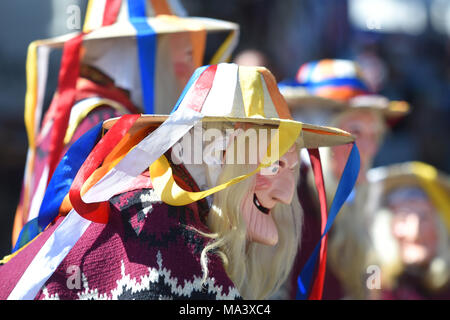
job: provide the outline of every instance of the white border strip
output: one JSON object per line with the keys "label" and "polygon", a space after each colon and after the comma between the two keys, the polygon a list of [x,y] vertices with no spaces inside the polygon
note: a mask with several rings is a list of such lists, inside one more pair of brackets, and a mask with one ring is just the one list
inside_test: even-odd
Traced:
{"label": "white border strip", "polygon": [[71,210],[61,223],[45,243],[34,258],[8,297],[8,300],[33,300],[41,288],[54,272],[75,244],[84,233],[92,221],[87,220],[82,217],[75,211]]}
{"label": "white border strip", "polygon": [[85,194],[82,198],[84,202],[89,203],[107,201],[112,197],[131,187],[133,180],[151,165],[155,161],[168,150],[178,141],[199,121],[203,118],[202,114],[191,109],[185,108],[180,104],[180,108],[175,112],[154,131],[138,144],[113,168]]}

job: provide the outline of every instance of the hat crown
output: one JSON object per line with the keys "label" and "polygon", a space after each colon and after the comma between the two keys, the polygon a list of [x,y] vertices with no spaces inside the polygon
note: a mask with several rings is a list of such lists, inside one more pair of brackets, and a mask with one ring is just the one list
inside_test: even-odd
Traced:
{"label": "hat crown", "polygon": [[360,66],[355,62],[350,60],[340,59],[324,59],[317,61],[309,62],[302,65],[299,69],[296,76],[296,80],[300,83],[315,83],[332,79],[349,78],[358,79],[362,80],[363,78]]}
{"label": "hat crown", "polygon": [[232,63],[221,63],[221,64],[198,68],[192,77],[187,86],[184,93],[175,107],[174,111],[179,108],[190,108],[200,112],[205,116],[226,117],[235,118],[288,119],[292,119],[290,112],[284,99],[278,89],[275,78],[270,71],[263,67],[254,67],[242,66]]}
{"label": "hat crown", "polygon": [[295,81],[295,86],[303,87],[308,92],[319,97],[328,98],[340,101],[345,101],[358,95],[369,93],[368,86],[363,78],[361,69],[357,63],[351,60],[337,59],[325,59],[317,61],[309,62],[302,65],[298,70]]}

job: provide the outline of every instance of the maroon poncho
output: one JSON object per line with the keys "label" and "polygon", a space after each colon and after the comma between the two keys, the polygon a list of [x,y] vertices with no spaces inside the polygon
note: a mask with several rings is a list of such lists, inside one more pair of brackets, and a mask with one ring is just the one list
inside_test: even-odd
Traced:
{"label": "maroon poncho", "polygon": [[[202,200],[187,206],[173,207],[159,201],[152,188],[143,188],[122,193],[110,199],[111,212],[109,222],[105,225],[93,222],[38,293],[36,299],[58,298],[63,299],[240,299],[239,293],[225,271],[221,259],[213,253],[208,254],[208,278],[202,283],[203,272],[200,263],[200,254],[210,239],[199,234],[197,230],[210,233],[204,222],[209,210],[206,200]],[[6,299],[36,253],[63,218],[59,218],[57,222],[45,231],[34,241],[6,264],[0,267],[0,299]],[[193,191],[199,190],[183,166],[175,166],[176,179]]]}

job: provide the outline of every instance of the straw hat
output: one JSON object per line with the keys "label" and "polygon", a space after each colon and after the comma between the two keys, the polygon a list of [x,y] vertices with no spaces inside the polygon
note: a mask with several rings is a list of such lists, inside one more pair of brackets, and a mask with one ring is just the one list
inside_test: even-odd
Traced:
{"label": "straw hat", "polygon": [[416,187],[422,189],[438,211],[447,227],[450,231],[450,177],[430,165],[420,162],[408,162],[370,169],[367,174],[369,183],[378,183],[382,184],[382,193],[387,196],[393,191],[402,188]]}
{"label": "straw hat", "polygon": [[[208,18],[186,17],[184,9],[177,0],[115,0],[111,1],[101,0],[89,0],[83,30],[83,40],[85,44],[97,41],[124,38],[134,38],[139,41],[138,37],[139,33],[144,33],[144,36],[152,34],[163,35],[187,33],[191,36],[193,60],[197,66],[203,65],[203,57],[205,48],[206,32],[225,32],[229,34],[211,59],[211,64],[223,62],[229,58],[237,43],[239,35],[239,26],[234,23]],[[46,87],[50,50],[54,48],[60,48],[80,36],[79,31],[48,39],[32,41],[29,46],[26,65],[27,77],[27,90],[25,100],[25,122],[29,143],[33,150],[44,108],[43,104]],[[156,67],[152,67],[151,57],[155,57],[159,53],[149,51],[158,51],[157,44],[155,48],[142,48],[146,52],[139,57],[140,63],[147,62],[146,66],[140,66],[142,83],[142,70],[148,73],[157,73]],[[156,110],[163,108],[157,105],[164,105],[165,100],[158,104],[154,94],[143,103],[144,107],[151,106],[153,97]],[[72,50],[67,58],[70,60],[79,59],[77,51]],[[141,85],[141,92],[154,90],[147,86]],[[166,97],[172,95],[165,92]],[[163,88],[157,88],[158,92]]]}
{"label": "straw hat", "polygon": [[370,169],[367,174],[368,176],[368,180],[373,183],[377,183],[382,182],[385,193],[388,193],[392,190],[402,187],[423,187],[423,181],[430,181],[438,186],[445,191],[450,200],[450,177],[449,177],[432,166],[421,162],[413,161],[412,162],[408,162],[396,164]]}
{"label": "straw hat", "polygon": [[[150,166],[150,173],[155,189],[164,190],[162,197],[164,202],[174,205],[182,205],[198,200],[185,195],[184,191],[177,187],[171,177],[171,170],[168,162],[160,158],[197,123],[216,122],[232,126],[238,123],[247,123],[278,128],[279,136],[279,150],[277,154],[279,158],[295,143],[306,148],[314,148],[346,144],[354,141],[354,137],[346,131],[335,128],[311,125],[292,120],[287,104],[278,89],[274,76],[265,67],[247,67],[223,63],[202,67],[196,70],[170,115],[142,115],[128,132],[132,134],[145,127],[156,127],[156,129],[125,156],[113,170],[89,190],[91,195],[84,198],[86,202],[106,201],[113,195],[119,193],[130,185],[135,177]],[[118,117],[104,122],[103,129],[109,129],[118,122]],[[260,167],[278,160],[278,158],[266,158],[261,161]],[[182,193],[179,198],[184,200],[173,200],[172,195]],[[206,192],[210,194],[219,191],[213,188]],[[244,177],[256,173],[257,170]]]}
{"label": "straw hat", "polygon": [[287,80],[279,83],[280,90],[291,109],[322,108],[331,111],[341,112],[353,108],[362,108],[375,110],[383,115],[388,119],[395,118],[406,114],[409,110],[409,104],[403,101],[391,101],[383,96],[371,93],[368,88],[363,78],[361,70],[358,64],[350,60],[334,59],[326,59],[317,61],[306,63],[300,67],[294,80]]}
{"label": "straw hat", "polygon": [[[278,89],[274,78],[270,71],[263,67],[246,67],[231,63],[220,63],[222,64],[208,66],[197,69],[174,108],[173,113],[193,108],[202,115],[202,122],[208,122],[249,123],[259,125],[278,126],[283,122],[289,124],[296,124],[302,127],[301,133],[302,145],[307,148],[313,148],[339,145],[353,142],[353,136],[347,132],[337,128],[314,125],[293,121],[286,103]],[[142,115],[136,122],[132,130],[138,130],[145,126],[159,124],[169,119],[170,115]],[[104,124],[105,129],[111,128],[118,118],[107,120]]]}
{"label": "straw hat", "polygon": [[[225,61],[229,58],[237,44],[239,35],[239,26],[234,23],[215,19],[195,17],[187,17],[184,9],[177,0],[117,0],[113,1],[99,0],[90,0],[88,4],[83,30],[83,41],[86,51],[94,48],[101,53],[106,54],[105,50],[100,50],[91,43],[100,41],[131,38],[138,40],[139,33],[159,35],[188,34],[191,42],[193,59],[196,66],[203,65],[206,38],[206,34],[224,32],[227,36],[215,53],[209,63],[213,64]],[[45,92],[49,55],[51,49],[60,48],[80,35],[79,31],[52,38],[34,41],[28,46],[27,69],[27,89],[25,105],[25,116],[28,135],[36,135],[43,108],[43,96]],[[146,60],[162,58],[168,53],[150,52],[152,50],[158,52],[159,36],[154,48],[147,48],[144,57],[139,57],[140,64]],[[89,63],[98,58],[98,53],[83,52],[82,59],[87,58]],[[153,72],[163,72],[155,66]],[[111,46],[109,41],[105,48],[109,50]],[[133,83],[133,90],[140,90]],[[128,47],[123,49],[127,51],[131,51]],[[168,64],[162,62],[162,67]],[[170,93],[158,95],[161,97]],[[152,65],[150,60],[147,67]],[[144,70],[144,66],[137,67]],[[108,73],[110,69],[102,71]],[[157,88],[159,92],[164,88]],[[163,108],[157,106],[156,110]],[[151,89],[145,88],[140,91]],[[32,136],[30,140],[34,140]]]}
{"label": "straw hat", "polygon": [[[229,31],[233,36],[235,42],[238,36],[239,26],[235,23],[210,18],[198,17],[188,17],[183,7],[178,1],[158,0],[139,1],[133,0],[129,0],[115,1],[116,8],[113,10],[116,17],[115,21],[105,22],[105,13],[108,9],[106,0],[90,0],[88,4],[83,30],[86,34],[83,41],[99,40],[112,38],[133,37],[137,35],[136,29],[133,25],[134,19],[148,24],[156,34],[164,34],[204,30],[208,32],[218,32]],[[56,48],[60,47],[67,41],[73,38],[80,33],[75,32],[52,38],[43,40],[39,40],[39,45],[49,46]],[[132,16],[130,7],[134,7],[135,12],[139,12],[139,16]]]}
{"label": "straw hat", "polygon": [[[55,168],[64,146],[64,139],[68,142],[73,131],[65,129],[69,126],[68,120],[76,102],[75,97],[82,63],[95,67],[112,79],[115,86],[130,91],[130,99],[136,106],[140,106],[148,113],[168,113],[189,77],[193,69],[203,64],[207,33],[225,32],[226,37],[213,57],[211,63],[218,63],[228,59],[238,40],[239,28],[237,24],[214,19],[185,17],[185,12],[177,0],[91,0],[88,4],[87,12],[84,22],[83,32],[76,32],[54,38],[34,41],[29,45],[26,66],[27,89],[25,97],[25,105],[24,116],[29,145],[24,180],[24,199],[20,207],[17,221],[27,219],[31,200],[39,204],[39,198],[35,199],[31,181],[41,181],[46,176],[34,176],[33,165],[36,154],[38,134],[45,128],[53,128],[49,134],[55,150],[49,154],[49,179]],[[63,47],[57,91],[49,108],[43,121],[44,102],[51,49]],[[172,56],[184,50],[171,48],[174,41],[179,48],[192,47],[192,63],[183,66],[184,59],[178,57],[172,62]],[[85,106],[85,110],[101,105],[90,100]],[[110,101],[102,101],[113,106]]]}

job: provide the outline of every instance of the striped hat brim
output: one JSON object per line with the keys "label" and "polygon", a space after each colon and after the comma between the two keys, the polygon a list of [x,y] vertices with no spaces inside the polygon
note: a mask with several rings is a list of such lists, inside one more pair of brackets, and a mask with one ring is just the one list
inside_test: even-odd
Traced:
{"label": "striped hat brim", "polygon": [[377,183],[382,184],[382,191],[385,196],[397,189],[401,188],[416,187],[424,191],[429,199],[436,209],[447,229],[450,230],[450,177],[432,166],[421,162],[414,161],[396,164],[370,169],[368,172],[368,179],[369,183],[373,184]]}
{"label": "striped hat brim", "polygon": [[[179,33],[200,30],[204,30],[209,33],[220,32],[239,32],[239,25],[235,23],[216,19],[200,17],[182,17],[159,15],[161,16],[147,18],[146,21],[156,34],[164,34]],[[130,21],[125,20],[111,25],[101,27],[90,32],[82,40],[88,41],[117,38],[135,37],[137,33],[135,28]],[[52,38],[39,40],[39,45],[44,45],[53,48],[59,48],[63,46],[65,42],[79,35],[79,31]]]}
{"label": "striped hat brim", "polygon": [[[302,134],[299,138],[305,148],[312,148],[336,146],[353,142],[356,139],[351,134],[343,130],[336,128],[302,123]],[[232,125],[236,123],[248,123],[257,125],[277,127],[280,123],[281,119],[259,118],[229,117],[212,116],[204,116],[201,121],[206,122],[215,122],[228,123]],[[135,123],[131,129],[130,133],[136,132],[145,127],[157,127],[170,117],[167,115],[142,115]],[[109,130],[117,121],[120,118],[113,118],[104,122],[103,127],[105,130]],[[290,120],[282,120],[284,121],[301,122]]]}
{"label": "striped hat brim", "polygon": [[363,109],[364,110],[372,110],[378,112],[387,119],[399,118],[409,113],[411,108],[409,104],[405,101],[388,101],[384,106],[368,103],[352,104],[351,101],[343,101],[317,96],[310,94],[303,88],[279,88],[288,105],[291,110],[311,108],[322,108],[337,112],[341,112],[349,110]]}
{"label": "striped hat brim", "polygon": [[433,167],[425,163],[413,161],[414,162],[408,162],[396,164],[370,169],[368,172],[368,180],[372,183],[383,183],[383,189],[386,194],[393,190],[400,187],[415,187],[413,186],[422,187],[423,180],[432,181],[440,186],[445,191],[448,196],[450,196],[450,177],[441,172],[439,172]]}

